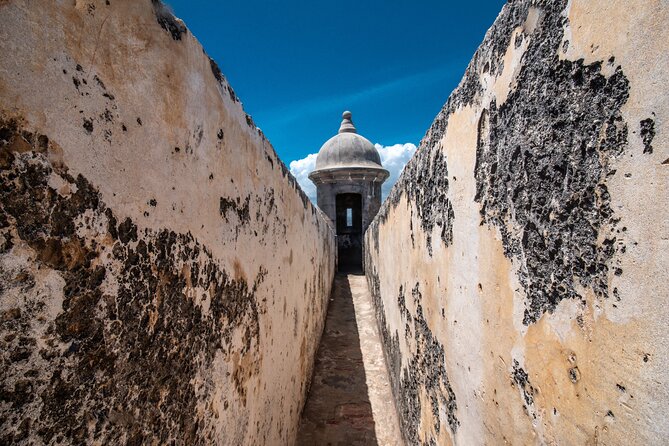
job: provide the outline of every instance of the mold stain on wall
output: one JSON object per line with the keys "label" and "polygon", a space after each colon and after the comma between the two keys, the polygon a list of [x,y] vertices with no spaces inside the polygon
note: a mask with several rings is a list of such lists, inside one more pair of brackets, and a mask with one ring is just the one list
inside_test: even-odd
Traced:
{"label": "mold stain on wall", "polygon": [[2,103],[0,133],[0,342],[3,346],[0,394],[0,443],[143,444],[150,441],[185,444],[230,444],[289,443],[294,438],[325,316],[335,260],[331,230],[241,104],[222,72],[181,22],[158,0],[65,2],[32,9],[22,0],[1,3],[3,48],[13,48],[0,60]]}
{"label": "mold stain on wall", "polygon": [[[631,228],[643,227],[658,211],[650,199],[642,218],[629,212],[613,194],[613,181],[620,192],[622,172],[652,169],[640,176],[663,191],[657,167],[648,167],[657,148],[659,114],[639,106],[639,95],[648,96],[645,84],[633,86],[630,79],[639,79],[627,48],[623,48],[628,59],[613,54],[598,58],[590,54],[601,54],[595,38],[587,54],[572,50],[570,20],[576,10],[588,9],[589,16],[579,19],[578,32],[599,13],[607,23],[621,17],[622,3],[599,9],[575,0],[550,2],[517,1],[506,4],[473,58],[458,88],[454,91],[424,137],[415,157],[410,161],[366,234],[365,268],[372,293],[403,429],[409,445],[436,442],[555,442],[565,438],[585,442],[619,440],[622,435],[642,441],[659,436],[654,426],[635,422],[637,411],[652,413],[651,407],[667,407],[662,400],[643,405],[629,393],[654,395],[653,385],[639,376],[644,351],[655,347],[645,330],[655,333],[656,320],[642,317],[639,302],[647,300],[625,284],[639,280],[640,257],[629,259],[629,250],[640,251],[640,235],[630,236]],[[419,308],[431,337],[443,347],[444,372],[452,391],[457,424],[448,437],[437,439],[434,418],[425,412],[429,386],[409,364],[415,364],[415,355],[434,355],[435,349],[418,348],[421,328],[415,323]],[[628,173],[625,193],[648,199],[645,189],[634,195]],[[653,242],[643,248],[655,262],[659,254]],[[626,264],[633,262],[637,277],[628,277]],[[438,396],[448,400],[451,392],[441,385]],[[411,288],[420,290],[420,298],[412,299]],[[637,16],[620,28],[632,28]]]}
{"label": "mold stain on wall", "polygon": [[621,109],[628,97],[629,86],[620,66],[607,78],[602,72],[602,61],[586,65],[582,62],[559,59],[564,26],[559,4],[552,9],[544,10],[542,22],[531,39],[513,89],[504,103],[497,107],[495,100],[483,110],[480,118],[475,175],[477,182],[476,201],[481,203],[481,222],[499,227],[507,255],[522,259],[521,280],[527,295],[524,324],[535,322],[544,311],[552,311],[563,298],[582,299],[574,289],[574,280],[593,288],[600,298],[609,298],[608,279],[612,257],[625,246],[613,235],[618,221],[610,205],[610,196],[606,184],[607,177],[617,174],[608,160],[622,155],[627,143],[628,128],[621,115]]}
{"label": "mold stain on wall", "polygon": [[[195,387],[195,375],[208,368],[217,354],[233,355],[250,365],[259,361],[257,345],[259,334],[258,314],[263,310],[254,293],[264,274],[259,270],[253,283],[233,278],[191,234],[178,234],[169,230],[141,232],[130,218],[118,223],[113,211],[101,201],[99,193],[83,176],[71,177],[66,166],[54,167],[48,160],[53,144],[47,137],[25,131],[16,119],[2,122],[1,222],[3,238],[3,302],[14,301],[15,307],[3,309],[3,401],[11,403],[11,411],[3,411],[3,438],[8,444],[22,439],[30,432],[42,441],[86,442],[91,441],[141,443],[150,439],[194,443],[208,438],[207,415],[196,412],[198,400],[208,398],[206,390],[215,378],[205,372],[204,382]],[[44,292],[43,276],[55,276],[62,280],[62,309],[52,321],[46,315],[53,310],[52,296]],[[253,365],[241,374],[239,367],[230,380],[244,405],[247,374],[258,373]],[[240,351],[231,351],[236,336],[243,342]],[[10,150],[27,143],[29,151]],[[12,258],[12,249],[22,253]]]}

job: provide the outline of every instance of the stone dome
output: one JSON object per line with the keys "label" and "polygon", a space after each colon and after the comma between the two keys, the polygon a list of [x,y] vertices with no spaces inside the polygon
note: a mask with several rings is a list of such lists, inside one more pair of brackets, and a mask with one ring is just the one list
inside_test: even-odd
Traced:
{"label": "stone dome", "polygon": [[338,134],[334,136],[325,142],[318,153],[314,172],[325,170],[356,168],[362,168],[383,169],[378,151],[370,141],[358,134],[356,129],[351,120],[351,112],[347,111],[342,114],[343,119]]}

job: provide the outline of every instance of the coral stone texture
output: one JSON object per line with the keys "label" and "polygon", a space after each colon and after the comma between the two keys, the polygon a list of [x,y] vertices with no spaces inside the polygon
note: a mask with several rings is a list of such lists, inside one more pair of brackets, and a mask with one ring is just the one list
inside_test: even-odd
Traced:
{"label": "coral stone texture", "polygon": [[403,433],[408,444],[662,444],[669,438],[669,304],[666,284],[669,280],[669,96],[669,8],[664,1],[574,0],[566,1],[508,1],[475,54],[461,82],[435,120],[365,236],[365,269],[374,301]]}
{"label": "coral stone texture", "polygon": [[129,0],[48,2],[0,1],[0,396],[0,444],[291,444],[294,440],[327,307],[336,253],[332,229],[324,216],[308,200],[258,128],[253,124],[215,63],[211,61],[183,23],[167,12],[159,2]]}

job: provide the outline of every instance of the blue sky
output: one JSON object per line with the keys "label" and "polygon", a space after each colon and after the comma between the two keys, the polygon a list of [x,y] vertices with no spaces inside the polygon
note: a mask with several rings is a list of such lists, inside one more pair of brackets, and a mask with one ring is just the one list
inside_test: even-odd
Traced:
{"label": "blue sky", "polygon": [[211,57],[215,59],[258,126],[263,130],[283,161],[288,165],[318,151],[323,142],[337,132],[343,110],[350,109],[359,132],[373,142],[385,146],[408,143],[417,145],[450,93],[457,85],[470,59],[505,2],[501,0],[461,1],[423,1],[419,0],[349,1],[234,0],[222,2],[198,0],[164,0],[179,18],[183,19]]}

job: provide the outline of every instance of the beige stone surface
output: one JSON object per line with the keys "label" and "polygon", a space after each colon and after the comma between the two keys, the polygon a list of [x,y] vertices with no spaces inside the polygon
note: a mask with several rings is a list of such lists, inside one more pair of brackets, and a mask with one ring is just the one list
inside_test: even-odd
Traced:
{"label": "beige stone surface", "polygon": [[347,446],[368,445],[398,446],[404,444],[400,430],[373,306],[367,284],[364,276],[353,274],[338,274],[335,279],[323,336],[317,353],[313,381],[301,420],[297,444],[306,446],[317,445]]}
{"label": "beige stone surface", "polygon": [[[118,444],[289,444],[293,443],[324,319],[335,263],[334,238],[327,220],[308,200],[198,42],[184,26],[155,2],[126,0],[58,2],[0,1],[0,115],[3,132],[3,232],[14,245],[0,253],[3,372],[0,437],[7,442]],[[74,226],[76,231],[57,232],[59,209],[73,209],[63,221]],[[93,271],[104,272],[99,287],[83,281]],[[94,366],[87,365],[93,351],[107,355]],[[35,232],[26,233],[32,215],[41,218]],[[27,171],[40,172],[28,180]],[[94,259],[90,263],[75,253]]]}
{"label": "beige stone surface", "polygon": [[[598,249],[603,250],[605,238],[615,237],[618,248],[608,263],[606,278],[608,298],[598,294],[582,277],[573,277],[578,298],[566,298],[531,322],[523,321],[529,298],[520,278],[532,267],[524,254],[508,254],[501,228],[513,237],[524,232],[515,215],[521,212],[509,201],[502,227],[483,222],[481,202],[477,197],[477,170],[481,161],[476,151],[491,101],[501,110],[506,107],[529,63],[525,53],[542,26],[543,7],[531,7],[515,28],[509,29],[509,41],[485,41],[467,72],[481,83],[472,101],[445,109],[447,123],[440,133],[431,129],[419,150],[433,159],[442,152],[449,179],[447,197],[453,207],[452,240],[445,244],[440,238],[441,226],[434,224],[430,255],[418,207],[434,206],[419,195],[415,198],[408,192],[416,177],[401,179],[366,236],[366,265],[370,284],[378,286],[376,305],[387,331],[385,346],[400,373],[394,377],[398,401],[405,399],[411,385],[418,381],[420,413],[400,408],[400,414],[416,431],[416,443],[433,439],[438,444],[663,444],[669,436],[669,424],[667,303],[669,198],[668,97],[666,93],[669,46],[669,8],[666,2],[572,1],[566,3],[562,14],[566,19],[559,60],[591,64],[601,60],[601,73],[610,80],[619,65],[629,84],[629,95],[620,111],[628,135],[621,155],[608,159],[610,172],[602,182],[607,187],[616,224],[602,226],[597,236]],[[437,412],[430,410],[429,388],[411,368],[412,360],[426,354],[410,320],[418,317],[419,307],[431,335],[444,350],[444,366],[457,403],[457,429],[444,429],[446,403],[439,403]],[[647,154],[639,123],[650,117],[654,123],[653,152]],[[501,70],[495,73],[485,61],[492,44],[501,45]],[[527,188],[522,192],[531,197],[539,191]],[[541,137],[546,144],[552,139],[548,131]],[[441,431],[435,429],[435,419],[441,419]],[[421,291],[412,298],[410,291],[416,287]],[[443,387],[435,395],[449,396]],[[530,98],[514,97],[520,104]],[[556,208],[564,197],[555,197]],[[497,132],[507,131],[498,124]]]}

